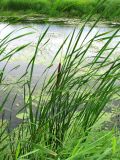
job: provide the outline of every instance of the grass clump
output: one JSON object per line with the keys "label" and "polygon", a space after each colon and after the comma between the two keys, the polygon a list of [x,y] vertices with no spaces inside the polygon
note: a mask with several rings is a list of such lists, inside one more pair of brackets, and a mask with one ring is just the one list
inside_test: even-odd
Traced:
{"label": "grass clump", "polygon": [[[46,29],[39,37],[33,56],[30,60],[25,72],[17,81],[21,86],[24,104],[17,114],[23,112],[22,118],[23,122],[19,126],[11,132],[6,133],[6,127],[2,124],[2,130],[0,131],[1,155],[2,159],[33,159],[38,160],[51,159],[66,159],[70,160],[75,159],[101,159],[105,158],[107,159],[114,158],[119,159],[119,148],[116,147],[119,145],[119,132],[115,131],[108,131],[107,133],[102,130],[101,131],[94,127],[95,124],[101,116],[103,110],[115,95],[119,95],[120,63],[120,59],[119,55],[114,58],[112,57],[120,42],[118,42],[112,47],[110,45],[114,38],[119,38],[119,29],[113,30],[109,36],[108,32],[101,34],[97,32],[88,40],[89,35],[91,34],[99,19],[92,24],[92,26],[83,39],[83,32],[88,21],[81,27],[77,35],[75,31],[65,39],[63,43],[58,50],[50,64],[43,73],[44,77],[44,81],[38,92],[37,98],[35,97],[37,88],[39,87],[37,83],[33,86],[33,76],[35,63],[40,46],[49,28]],[[11,33],[1,40],[1,55],[7,51],[7,47],[11,41],[31,33],[24,34],[14,38],[10,38]],[[64,59],[62,63],[60,59],[50,77],[46,79],[48,71],[52,68],[57,57],[61,52],[65,44],[67,44],[66,50],[64,52]],[[104,44],[97,53],[90,57],[88,55],[94,42],[103,40]],[[18,51],[28,46],[28,43],[5,54],[5,58],[2,58],[1,61],[7,60],[7,64],[12,56]],[[7,95],[1,104],[0,111],[2,112],[6,102],[11,92],[7,90]],[[1,81],[0,86],[3,86],[4,79],[5,65],[1,73]],[[16,99],[16,95],[14,95],[12,105],[13,105]],[[36,108],[34,105],[34,100],[36,100]],[[24,79],[26,75],[28,79]]]}

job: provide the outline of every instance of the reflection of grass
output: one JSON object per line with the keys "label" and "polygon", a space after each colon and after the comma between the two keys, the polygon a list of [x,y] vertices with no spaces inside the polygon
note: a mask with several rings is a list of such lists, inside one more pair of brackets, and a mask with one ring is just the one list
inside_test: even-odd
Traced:
{"label": "reflection of grass", "polygon": [[[48,28],[40,35],[32,57],[25,69],[25,73],[17,79],[17,82],[22,91],[21,91],[23,98],[23,106],[16,115],[23,119],[23,123],[16,129],[6,135],[5,130],[0,130],[0,142],[2,145],[0,157],[2,159],[19,160],[23,159],[44,160],[50,159],[52,160],[56,159],[69,160],[79,159],[84,160],[89,159],[93,160],[94,159],[100,160],[105,159],[115,158],[119,160],[120,154],[119,143],[119,137],[114,136],[114,132],[98,130],[97,126],[95,131],[93,128],[95,124],[99,125],[106,120],[106,116],[97,123],[96,123],[102,113],[102,112],[108,103],[115,94],[119,94],[119,86],[118,82],[120,78],[120,58],[116,54],[116,59],[111,60],[112,55],[119,45],[118,41],[112,49],[110,45],[112,41],[116,36],[120,29],[116,29],[110,34],[106,32],[102,34],[98,33],[98,32],[87,41],[88,36],[93,30],[99,20],[93,23],[84,40],[82,36],[86,25],[90,18],[86,23],[82,25],[76,37],[74,29],[73,34],[67,37],[55,55],[49,66],[49,64],[40,80],[43,78],[43,83],[38,91],[39,85],[33,83],[35,64],[40,45],[47,34]],[[0,86],[2,86],[4,82],[4,78],[6,71],[6,66],[11,58],[16,52],[28,47],[28,44],[18,47],[14,50],[10,51],[7,50],[8,44],[15,40],[29,34],[24,34],[14,38],[9,36],[13,35],[11,33],[0,41],[1,49],[0,51],[2,56],[0,62],[6,62],[5,66],[3,66],[0,77]],[[86,61],[86,57],[88,54],[89,50],[94,42],[103,39],[104,36],[105,41],[103,47],[102,45],[94,57],[90,57],[88,61]],[[56,59],[61,52],[63,47],[67,42],[68,46],[64,52],[64,60],[59,59],[56,68],[51,73],[49,78],[47,77],[49,70],[50,72]],[[9,97],[13,89],[6,90],[6,96],[4,96],[0,105],[0,112],[2,113],[5,106],[6,102],[10,102]],[[14,105],[19,94],[17,91],[8,107],[14,109]],[[102,68],[105,72],[99,72]],[[21,116],[20,113],[24,113]],[[26,114],[28,118],[26,120]],[[12,87],[14,88],[14,83]]]}
{"label": "reflection of grass", "polygon": [[[17,11],[15,14],[18,14],[18,11],[22,11],[27,13],[29,15],[32,13],[39,13],[48,15],[53,16],[66,16],[70,17],[74,16],[81,17],[90,13],[94,8],[96,6],[97,0],[31,0],[27,1],[23,0],[1,0],[0,3],[0,9],[3,11],[12,11],[10,10]],[[103,18],[105,18],[109,20],[119,20],[120,16],[119,17],[120,13],[120,0],[108,0],[104,3],[100,3],[102,4],[96,9],[95,14],[96,15],[101,14],[104,10]]]}

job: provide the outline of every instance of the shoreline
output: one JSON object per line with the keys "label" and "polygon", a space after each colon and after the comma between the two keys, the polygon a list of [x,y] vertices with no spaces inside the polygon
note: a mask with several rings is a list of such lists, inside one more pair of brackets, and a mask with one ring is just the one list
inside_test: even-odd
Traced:
{"label": "shoreline", "polygon": [[[0,23],[8,23],[12,24],[17,23],[28,23],[28,24],[30,23],[43,24],[45,23],[61,25],[69,25],[73,26],[78,25],[85,22],[85,18],[83,21],[83,18],[75,17],[58,17],[50,16],[43,14],[39,14],[35,13],[33,14],[25,13],[25,14],[17,12],[17,14],[14,13],[11,17],[10,14],[11,16],[11,12],[5,12],[2,14],[0,14]],[[101,19],[99,23],[100,24],[104,24],[102,25],[106,24],[111,26],[112,27],[120,27],[120,21],[107,20],[102,18]],[[92,24],[98,17],[99,16],[93,16],[91,20],[88,23]]]}

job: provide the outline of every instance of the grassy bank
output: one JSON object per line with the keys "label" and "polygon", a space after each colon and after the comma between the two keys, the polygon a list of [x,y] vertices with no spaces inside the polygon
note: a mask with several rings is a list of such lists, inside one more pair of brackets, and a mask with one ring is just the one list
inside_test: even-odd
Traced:
{"label": "grassy bank", "polygon": [[[1,0],[0,3],[0,8],[1,12],[4,11],[13,11],[17,13],[18,11],[22,11],[23,14],[24,12],[27,14],[31,13],[44,14],[49,16],[60,17],[78,17],[82,18],[84,16],[88,15],[95,8],[94,15],[95,17],[102,13],[103,13],[102,17],[104,18],[102,19],[118,21],[120,20],[120,0],[103,0],[102,1],[102,3],[95,9],[98,1],[96,0]],[[104,4],[103,2],[104,1]]]}

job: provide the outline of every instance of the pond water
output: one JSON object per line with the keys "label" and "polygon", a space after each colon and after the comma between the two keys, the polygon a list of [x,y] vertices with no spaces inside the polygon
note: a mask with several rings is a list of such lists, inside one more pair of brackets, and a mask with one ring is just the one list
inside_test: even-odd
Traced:
{"label": "pond water", "polygon": [[[8,48],[8,52],[16,47],[24,44],[31,43],[28,47],[21,52],[19,52],[13,56],[13,57],[10,62],[12,63],[8,64],[9,71],[13,66],[20,64],[21,65],[21,69],[23,72],[23,66],[29,62],[35,51],[35,47],[39,37],[46,29],[48,26],[50,27],[44,39],[41,43],[37,56],[36,62],[36,65],[48,66],[65,39],[68,35],[72,34],[73,31],[76,26],[76,32],[74,37],[74,41],[80,29],[83,24],[77,25],[78,26],[68,25],[56,25],[40,24],[20,24],[8,25],[5,23],[1,23],[0,26],[0,39],[1,39],[11,32],[14,31],[14,32],[11,36],[12,38],[25,33],[34,32],[33,34],[29,35],[13,41],[9,44]],[[117,29],[104,24],[105,25],[97,25],[90,34],[87,38],[84,43],[88,42],[97,32],[101,33],[101,34],[106,32],[113,31],[107,35],[112,35],[112,33]],[[101,41],[97,42],[97,41],[92,44],[87,56],[91,56],[95,55],[100,48],[104,45],[105,41]],[[89,23],[84,29],[79,43],[77,44],[79,45],[92,27]],[[65,48],[66,50],[68,43],[67,41],[66,43],[58,56],[57,61],[58,62],[59,62],[61,58],[61,54],[64,59]],[[118,38],[114,38],[112,42],[110,43],[110,47],[116,46],[116,42],[117,44],[119,40]],[[20,71],[20,70],[16,72],[17,75]],[[115,54],[116,56],[117,52],[116,50]],[[38,67],[37,68],[42,68],[40,67],[36,66]],[[37,72],[38,69],[35,71]],[[119,35],[120,31],[118,34]]]}
{"label": "pond water", "polygon": [[[52,59],[55,55],[57,51],[67,36],[71,34],[76,26],[76,29],[75,35],[76,37],[82,24],[75,26],[71,25],[55,25],[53,24],[49,26],[49,24],[11,24],[9,25],[5,23],[0,23],[0,39],[4,38],[6,35],[13,31],[14,31],[12,37],[15,37],[22,34],[30,32],[34,32],[34,33],[11,42],[8,47],[8,52],[16,47],[24,44],[31,43],[28,47],[21,52],[19,52],[12,57],[6,68],[5,74],[8,76],[10,80],[13,80],[23,74],[28,63],[32,57],[35,51],[35,47],[39,37],[46,29],[48,26],[50,27],[45,37],[40,46],[35,64],[34,73],[34,81],[37,81],[39,77],[41,77],[42,74],[45,69],[50,63]],[[112,28],[111,26],[103,24],[104,25],[97,25],[93,30],[86,40],[85,43],[89,41],[97,32],[102,33],[111,31],[112,32],[107,35],[112,35],[112,34],[116,29],[117,28]],[[94,42],[90,50],[89,51],[87,56],[94,56],[100,48],[104,45],[105,41],[101,41],[97,42],[98,41]],[[22,121],[16,118],[16,114],[19,109],[19,104],[16,104],[12,111],[12,126],[13,128]],[[65,51],[67,47],[68,41],[64,46],[59,54],[55,63],[58,64],[61,59],[61,55],[63,59],[64,57]],[[5,106],[5,119],[9,119],[11,113],[11,109],[9,107],[10,105],[8,101]],[[91,28],[91,24],[87,24],[84,30],[80,41],[78,45],[80,44]],[[112,47],[116,45],[120,39],[118,38],[114,38],[110,45],[110,47]],[[114,53],[113,58],[115,58],[117,53],[118,56],[118,51],[117,49]],[[10,72],[14,67],[20,65],[17,69]],[[0,64],[0,68],[1,70],[4,64],[2,61]],[[20,104],[22,100],[22,97],[18,97]],[[2,100],[2,96],[0,96],[0,100]],[[1,118],[3,116],[1,115],[0,115]],[[119,31],[118,36],[120,33]],[[50,74],[52,71],[51,69]],[[9,102],[11,98],[10,97]]]}
{"label": "pond water", "polygon": [[[76,30],[73,42],[74,41],[80,29],[83,24],[77,25],[78,26],[70,25],[54,25],[54,24],[49,26],[48,24],[16,24],[12,25],[12,24],[9,25],[5,23],[1,23],[0,26],[0,39],[4,38],[7,35],[11,32],[14,31],[10,38],[16,37],[16,36],[27,33],[34,32],[34,33],[21,38],[13,41],[9,44],[7,51],[9,51],[15,48],[15,47],[20,46],[24,44],[31,43],[28,47],[21,52],[16,53],[11,59],[9,63],[6,68],[6,74],[8,75],[8,72],[13,68],[18,65],[21,65],[18,69],[14,71],[9,73],[10,76],[11,74],[11,78],[15,76],[20,76],[23,72],[26,67],[26,66],[32,57],[35,51],[36,44],[40,35],[45,31],[48,26],[50,27],[45,37],[41,43],[39,49],[35,63],[36,63],[36,66],[34,70],[34,74],[35,74],[34,78],[36,78],[38,75],[41,76],[42,72],[50,63],[53,58],[65,39],[68,35],[72,34],[73,31],[76,26]],[[98,31],[100,34],[111,31],[112,32],[108,34],[108,36],[113,34],[112,33],[116,30],[116,28],[112,28],[111,26],[103,24],[103,25],[98,24],[92,31],[85,41],[84,43],[88,42]],[[88,57],[94,56],[100,48],[104,45],[105,41],[101,41],[97,42],[97,41],[92,44],[92,45],[90,49],[87,54]],[[56,59],[57,63],[63,60],[61,59],[64,58],[65,51],[68,45],[68,41],[67,41]],[[78,45],[80,45],[80,44],[86,35],[87,35],[91,28],[91,24],[87,24],[83,31],[83,33],[79,42]],[[114,47],[119,40],[118,38],[114,38],[112,42],[111,40],[110,47]],[[118,54],[118,53],[117,49],[114,53],[114,54],[116,58],[116,54]],[[0,63],[0,67],[2,67],[4,63]]]}

